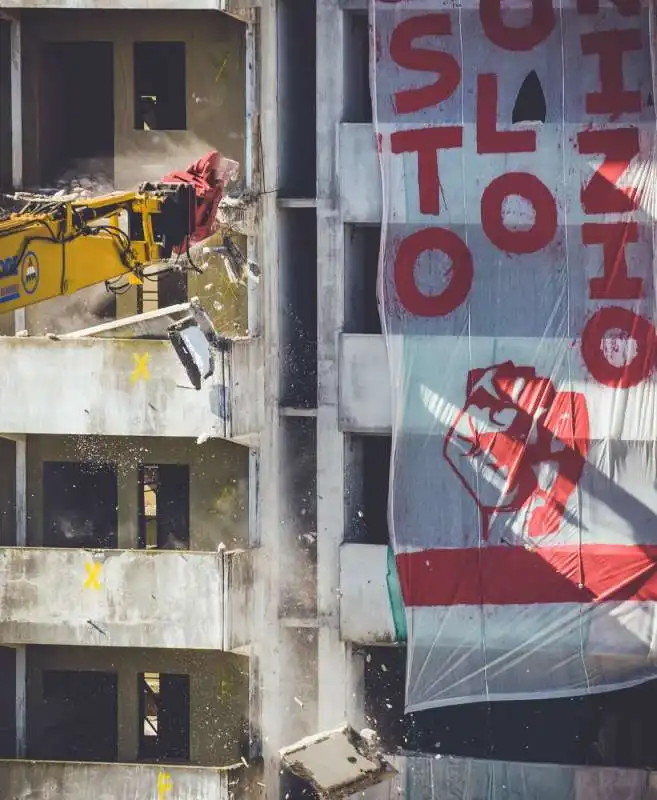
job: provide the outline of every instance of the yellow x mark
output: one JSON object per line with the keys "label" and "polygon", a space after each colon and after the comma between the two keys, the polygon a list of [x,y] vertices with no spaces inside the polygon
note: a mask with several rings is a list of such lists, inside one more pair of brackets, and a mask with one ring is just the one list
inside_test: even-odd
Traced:
{"label": "yellow x mark", "polygon": [[165,794],[172,791],[172,782],[170,774],[164,772],[158,774],[157,780],[157,784],[158,800],[162,800]]}
{"label": "yellow x mark", "polygon": [[135,367],[131,375],[131,382],[135,382],[140,379],[149,380],[150,376],[148,364],[149,360],[149,353],[145,353],[141,355],[133,352],[133,358],[135,363]]}
{"label": "yellow x mark", "polygon": [[100,572],[102,567],[102,563],[86,562],[85,569],[87,576],[83,585],[83,588],[89,588],[98,590],[102,587],[99,578]]}

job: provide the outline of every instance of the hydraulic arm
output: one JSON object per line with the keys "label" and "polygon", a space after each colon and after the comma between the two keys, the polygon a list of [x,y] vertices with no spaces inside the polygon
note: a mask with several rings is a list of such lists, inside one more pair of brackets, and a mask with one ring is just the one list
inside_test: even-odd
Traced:
{"label": "hydraulic arm", "polygon": [[[114,193],[87,200],[22,195],[5,198],[2,205],[13,204],[14,211],[0,221],[0,312],[8,312],[61,295],[70,294],[88,286],[105,281],[109,291],[124,292],[130,285],[143,283],[145,267],[159,263],[162,269],[175,268],[175,264],[165,263],[187,246],[195,227],[196,197],[193,186],[188,183],[142,184],[137,192]],[[188,256],[186,268],[194,268]]]}

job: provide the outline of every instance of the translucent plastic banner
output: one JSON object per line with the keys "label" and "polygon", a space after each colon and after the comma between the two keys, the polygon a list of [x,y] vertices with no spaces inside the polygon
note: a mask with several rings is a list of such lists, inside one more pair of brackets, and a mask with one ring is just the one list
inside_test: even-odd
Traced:
{"label": "translucent plastic banner", "polygon": [[393,393],[393,447],[389,517],[408,628],[407,710],[487,700],[569,696],[632,685],[657,675],[657,398],[652,189],[655,116],[651,63],[651,14],[639,0],[480,0],[371,0],[373,108],[383,187],[383,218],[379,294]]}
{"label": "translucent plastic banner", "polygon": [[[392,758],[393,765],[399,770],[399,777],[393,780],[384,795],[387,800],[399,800],[403,797],[411,800],[657,800],[657,775],[641,770],[507,762],[503,761],[410,756]],[[381,786],[378,795],[372,790],[372,800],[382,800]]]}

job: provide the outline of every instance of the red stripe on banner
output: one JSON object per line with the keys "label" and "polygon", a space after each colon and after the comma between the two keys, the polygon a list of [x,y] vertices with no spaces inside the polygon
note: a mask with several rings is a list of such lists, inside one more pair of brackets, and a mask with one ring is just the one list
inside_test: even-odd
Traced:
{"label": "red stripe on banner", "polygon": [[463,549],[436,549],[398,554],[397,561],[400,582],[406,606],[498,605],[519,605],[561,603],[588,603],[608,601],[657,601],[657,546],[583,545],[531,549],[512,546],[499,546]]}

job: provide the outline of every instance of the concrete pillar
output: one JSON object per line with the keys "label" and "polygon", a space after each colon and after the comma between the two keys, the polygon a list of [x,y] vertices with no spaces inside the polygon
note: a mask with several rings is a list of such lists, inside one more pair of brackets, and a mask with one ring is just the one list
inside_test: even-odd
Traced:
{"label": "concrete pillar", "polygon": [[[10,24],[11,66],[11,132],[12,154],[12,182],[14,190],[22,189],[23,185],[23,164],[22,79],[22,55],[21,24],[18,19],[13,19]],[[17,331],[26,329],[26,309],[21,309],[14,312],[14,330]]]}
{"label": "concrete pillar", "polygon": [[339,207],[337,133],[342,116],[344,84],[344,15],[338,0],[321,0],[317,5],[317,205],[318,333],[317,488],[317,603],[319,623],[318,658],[318,731],[338,725],[349,716],[348,700],[352,694],[349,688],[349,649],[341,642],[339,618],[340,547],[345,531],[345,442],[338,423],[338,362],[339,336],[344,326],[344,228]]}
{"label": "concrete pillar", "polygon": [[[253,21],[246,24],[245,41],[246,82],[245,93],[245,114],[246,118],[245,139],[245,153],[244,172],[246,188],[250,192],[254,190],[254,161],[258,141],[257,86],[257,51],[256,26]],[[247,291],[247,310],[248,318],[247,323],[249,336],[257,336],[261,334],[260,304],[260,285],[249,273]],[[248,236],[247,241],[247,256],[251,261],[260,262],[256,236]]]}
{"label": "concrete pillar", "polygon": [[131,763],[137,761],[139,745],[139,726],[141,722],[139,711],[139,693],[138,674],[131,668],[119,669],[117,693],[118,761],[124,763]]}
{"label": "concrete pillar", "polygon": [[12,152],[12,183],[15,190],[21,189],[23,185],[22,108],[22,61],[21,24],[18,19],[12,19],[10,23],[11,67],[11,130]]}
{"label": "concrete pillar", "polygon": [[27,752],[27,675],[26,646],[23,645],[15,647],[15,729],[16,742],[15,751],[16,758],[21,759],[26,758]]}
{"label": "concrete pillar", "polygon": [[23,547],[27,546],[27,444],[25,436],[17,436],[15,440],[15,475],[16,479],[15,498],[15,542],[16,546]]}
{"label": "concrete pillar", "polygon": [[264,423],[260,441],[260,550],[257,554],[254,587],[253,626],[254,656],[262,668],[252,672],[251,677],[259,679],[258,687],[252,687],[251,709],[260,711],[260,719],[251,721],[260,728],[264,766],[265,800],[279,800],[280,782],[278,749],[286,744],[282,736],[284,721],[281,709],[281,623],[279,618],[281,557],[280,546],[280,430],[279,407],[280,336],[279,313],[279,224],[276,191],[278,184],[278,115],[277,0],[262,0],[260,11],[260,61],[259,86],[261,121],[262,171],[260,209],[260,226],[261,260],[266,267],[262,295],[263,340],[265,373]]}
{"label": "concrete pillar", "polygon": [[138,523],[139,507],[138,500],[139,478],[139,469],[135,466],[123,466],[119,469],[117,477],[118,517],[117,545],[118,549],[135,549],[138,545]]}

